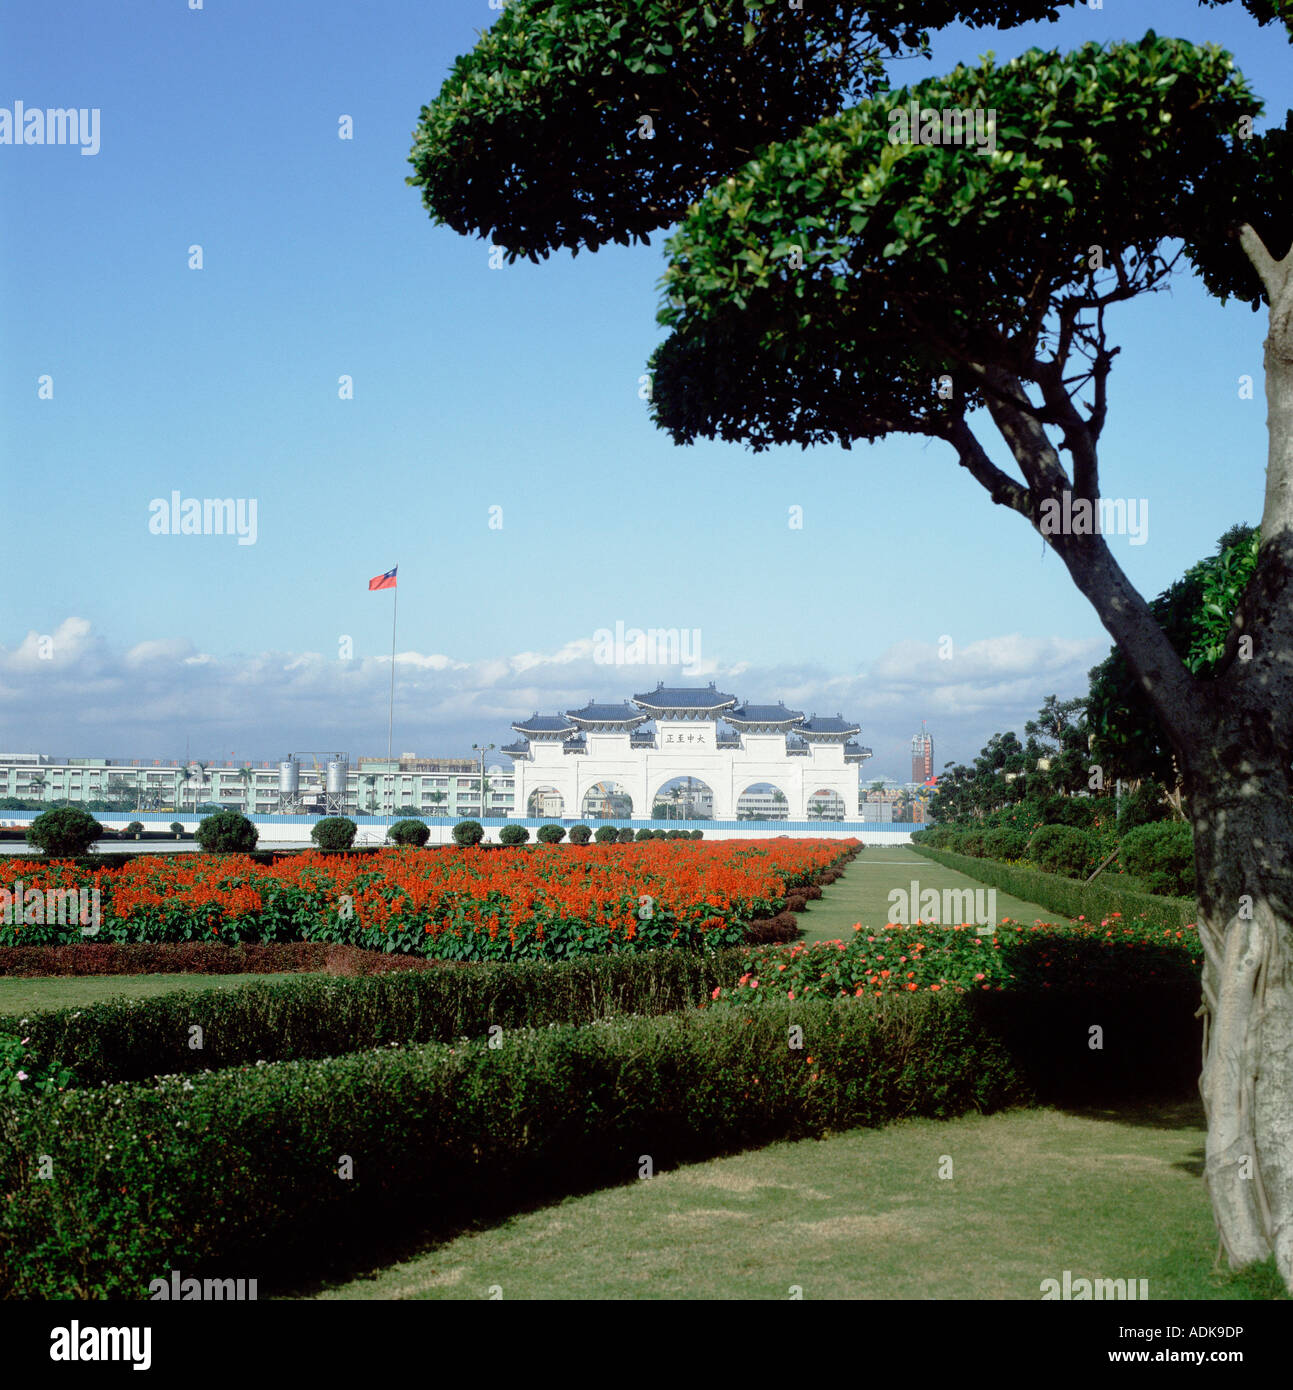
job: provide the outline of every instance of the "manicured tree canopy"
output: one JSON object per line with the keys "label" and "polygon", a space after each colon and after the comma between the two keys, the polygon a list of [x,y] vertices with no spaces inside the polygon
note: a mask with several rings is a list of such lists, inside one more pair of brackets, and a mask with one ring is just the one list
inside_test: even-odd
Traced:
{"label": "manicured tree canopy", "polygon": [[605,242],[631,243],[672,224],[722,175],[745,163],[761,146],[796,133],[883,80],[882,56],[923,48],[927,31],[954,22],[1002,25],[1056,16],[1062,6],[1052,0],[1022,0],[1002,5],[956,0],[807,1],[798,11],[782,0],[511,0],[471,53],[457,60],[436,102],[423,108],[411,160],[428,211],[457,231],[487,233],[510,254],[537,260],[558,248],[594,250]]}
{"label": "manicured tree canopy", "polygon": [[[1087,45],[1070,55],[1035,50],[999,66],[992,61],[884,94],[761,153],[692,211],[671,243],[661,320],[674,331],[653,357],[655,418],[681,443],[712,435],[762,448],[774,443],[854,442],[901,430],[947,438],[996,499],[1028,514],[1041,503],[991,465],[963,431],[966,412],[985,402],[1001,372],[1049,386],[1058,412],[1059,382],[1042,382],[1054,349],[1062,360],[1086,347],[1078,316],[1156,285],[1168,270],[1158,246],[1168,236],[1203,242],[1214,210],[1189,195],[1205,179],[1211,192],[1241,151],[1240,122],[1260,106],[1224,52],[1151,36],[1139,45]],[[996,152],[984,154],[957,144],[892,144],[890,114],[914,101],[921,107],[996,110]],[[1256,276],[1237,252],[1231,270],[1254,300],[1261,291]],[[1092,365],[1096,432],[1103,421],[1104,361]],[[935,389],[944,374],[951,376],[951,393]],[[1097,247],[1104,270],[1090,266]]]}

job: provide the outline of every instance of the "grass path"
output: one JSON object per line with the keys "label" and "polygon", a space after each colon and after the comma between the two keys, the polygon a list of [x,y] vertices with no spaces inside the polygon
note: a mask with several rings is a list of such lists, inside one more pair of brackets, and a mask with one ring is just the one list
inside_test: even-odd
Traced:
{"label": "grass path", "polygon": [[[854,923],[877,924],[888,920],[890,892],[895,889],[908,889],[913,878],[922,888],[985,888],[982,884],[964,874],[926,859],[907,846],[887,846],[864,849],[848,866],[841,878],[823,890],[822,899],[812,901],[798,919],[808,941],[839,939],[851,933]],[[1056,913],[998,890],[996,899],[998,920],[1004,916],[1030,924],[1036,920],[1055,920]]]}
{"label": "grass path", "polygon": [[805,1299],[1039,1299],[1044,1278],[1148,1279],[1149,1298],[1230,1299],[1283,1297],[1272,1263],[1240,1276],[1214,1270],[1215,1236],[1199,1173],[1205,1135],[1201,1113],[1194,1102],[1115,1115],[1026,1110],[947,1121],[917,1120],[767,1148],[683,1168],[529,1212],[316,1296],[341,1299],[485,1299],[497,1285],[504,1299],[789,1299],[797,1286]]}
{"label": "grass path", "polygon": [[24,1015],[33,1011],[81,1006],[100,1002],[112,997],[149,998],[177,990],[231,988],[256,981],[283,980],[291,977],[283,973],[265,974],[254,973],[217,975],[161,973],[157,974],[48,977],[0,977],[0,1015]]}

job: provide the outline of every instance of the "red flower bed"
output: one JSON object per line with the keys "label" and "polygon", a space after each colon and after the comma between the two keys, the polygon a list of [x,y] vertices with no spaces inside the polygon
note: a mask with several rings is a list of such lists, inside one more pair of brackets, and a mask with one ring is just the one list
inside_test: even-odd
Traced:
{"label": "red flower bed", "polygon": [[1070,922],[1022,924],[1007,918],[982,935],[973,925],[890,924],[867,928],[857,923],[848,939],[752,950],[744,960],[742,976],[734,987],[714,990],[712,1000],[747,1004],[765,999],[881,995],[895,993],[1024,990],[1103,990],[1158,978],[1197,979],[1203,959],[1196,926],[1176,931],[1153,928],[1115,913],[1098,924],[1080,918]]}
{"label": "red flower bed", "polygon": [[[53,860],[10,861],[10,882],[21,878],[27,888],[96,886],[101,890],[102,922],[97,941],[322,941],[450,959],[562,957],[605,950],[681,946],[695,950],[741,943],[751,920],[773,916],[784,909],[789,889],[809,885],[817,874],[850,856],[854,841],[652,841],[629,845],[540,845],[516,851],[394,848],[365,858],[308,853],[267,867],[239,855],[140,856],[118,869],[81,869]],[[0,926],[0,944],[32,946],[83,939],[78,927],[16,917]]]}

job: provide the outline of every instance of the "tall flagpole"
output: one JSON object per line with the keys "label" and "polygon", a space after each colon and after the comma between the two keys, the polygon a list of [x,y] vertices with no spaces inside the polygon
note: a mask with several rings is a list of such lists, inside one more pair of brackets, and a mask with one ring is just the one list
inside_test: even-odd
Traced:
{"label": "tall flagpole", "polygon": [[398,602],[398,580],[394,588],[394,594],[392,630],[390,696],[388,724],[388,763],[392,756],[393,716],[393,702],[395,671],[396,621]]}

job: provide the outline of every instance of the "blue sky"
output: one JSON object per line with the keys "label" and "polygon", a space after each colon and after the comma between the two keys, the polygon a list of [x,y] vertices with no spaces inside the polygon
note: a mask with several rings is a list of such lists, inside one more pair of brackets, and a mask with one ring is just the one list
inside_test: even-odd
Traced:
{"label": "blue sky", "polygon": [[[484,0],[373,4],[171,3],[130,6],[74,3],[8,9],[0,21],[0,105],[100,107],[101,150],[0,146],[0,512],[5,518],[0,670],[0,743],[6,750],[150,757],[274,758],[295,747],[384,752],[392,595],[366,591],[369,577],[400,564],[396,745],[430,755],[508,739],[512,718],[651,688],[676,670],[592,663],[593,633],[616,625],[701,630],[704,676],[736,694],[859,719],[876,754],[868,773],[906,777],[909,736],[928,719],[939,767],[1035,711],[1045,693],[1076,694],[1109,644],[1086,602],[1021,518],[994,508],[940,445],[900,439],[852,450],[748,452],[730,444],[677,448],[651,426],[637,384],[653,345],[663,242],[490,270],[486,244],[433,226],[405,179],[412,128],[452,62],[496,16]],[[1265,449],[1260,315],[1212,301],[1185,272],[1171,290],[1115,312],[1116,363],[1102,457],[1105,494],[1150,499],[1149,543],[1111,542],[1142,593],[1157,594],[1234,522],[1259,518]],[[1290,100],[1289,45],[1239,10],[1114,0],[1047,26],[938,35],[934,64],[902,63],[903,82],[978,56],[1160,32],[1225,44],[1277,120]],[[150,534],[149,501],[180,495],[257,499],[257,540]],[[1256,400],[1238,398],[1242,373],[1257,378]],[[42,373],[54,377],[53,400],[36,398]],[[338,400],[340,375],[354,378],[354,400]],[[353,117],[354,140],[336,138],[341,115]],[[788,529],[789,506],[803,507],[803,530]],[[954,639],[954,660],[936,657],[942,635]],[[190,245],[202,245],[204,268],[188,269]]]}

